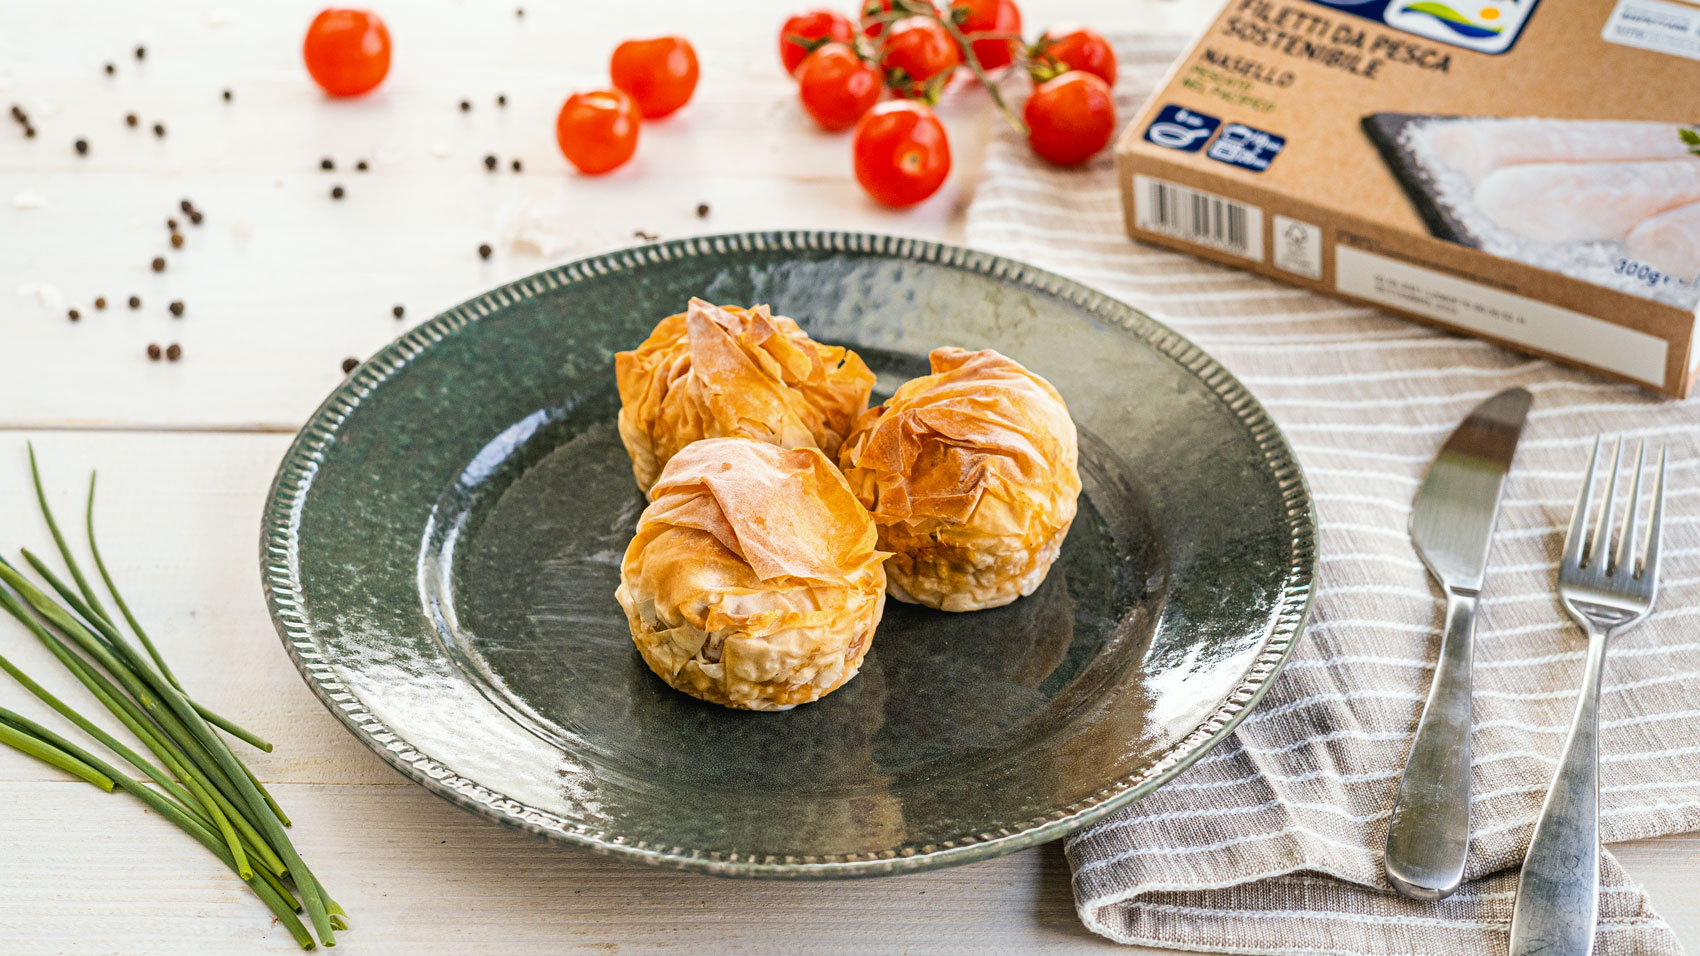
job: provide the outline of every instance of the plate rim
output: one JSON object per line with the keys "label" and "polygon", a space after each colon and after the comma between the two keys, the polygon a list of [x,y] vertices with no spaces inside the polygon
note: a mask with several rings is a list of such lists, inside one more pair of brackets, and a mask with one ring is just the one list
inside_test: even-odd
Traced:
{"label": "plate rim", "polygon": [[[887,875],[951,866],[996,857],[1070,834],[1132,803],[1171,779],[1225,738],[1261,699],[1302,633],[1311,607],[1318,554],[1314,504],[1305,475],[1280,429],[1243,384],[1196,344],[1129,304],[1070,278],[1017,260],[958,245],[896,235],[828,230],[771,230],[694,236],[618,249],[564,263],[504,284],[438,314],[400,336],[354,370],[307,419],[282,458],[263,508],[259,551],[262,583],[270,617],[294,666],[324,706],[360,741],[396,770],[438,797],[493,822],[556,842],[635,862],[717,875],[785,879],[822,879]],[[1271,615],[1273,624],[1239,685],[1196,727],[1139,771],[1017,828],[974,834],[940,844],[901,845],[870,853],[827,857],[761,856],[649,844],[542,811],[462,776],[413,746],[370,711],[319,652],[302,605],[298,531],[301,512],[327,447],[366,397],[432,346],[501,309],[586,278],[697,255],[792,250],[862,253],[929,262],[971,271],[1057,296],[1137,338],[1205,383],[1248,432],[1263,453],[1263,467],[1276,478],[1286,512],[1290,549],[1286,573]]]}

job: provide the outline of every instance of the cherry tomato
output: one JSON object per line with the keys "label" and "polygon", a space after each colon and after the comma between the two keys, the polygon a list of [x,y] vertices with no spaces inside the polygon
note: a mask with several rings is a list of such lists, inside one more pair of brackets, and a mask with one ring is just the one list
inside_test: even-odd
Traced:
{"label": "cherry tomato", "polygon": [[1035,152],[1047,161],[1059,165],[1078,165],[1100,151],[1109,141],[1115,128],[1115,111],[1109,86],[1095,75],[1081,71],[1070,71],[1037,86],[1025,105],[1024,118],[1029,128],[1029,141]]}
{"label": "cherry tomato", "polygon": [[1019,35],[1021,27],[1021,15],[1014,0],[952,0],[953,13],[960,9],[958,28],[970,41],[971,50],[982,68],[989,71],[1005,67],[1013,61],[1019,40],[1015,38],[1001,39],[996,38],[974,39],[975,34],[986,33],[1011,34]]}
{"label": "cherry tomato", "polygon": [[929,107],[918,103],[903,101],[887,101],[876,106],[859,121],[854,134],[853,150],[855,175],[862,186],[877,202],[894,207],[910,206],[927,198],[937,191],[949,173],[951,162],[948,140],[943,126]]}
{"label": "cherry tomato", "polygon": [[1035,75],[1042,81],[1070,70],[1080,70],[1097,76],[1113,88],[1117,74],[1117,59],[1112,47],[1103,36],[1088,28],[1076,25],[1063,25],[1048,29],[1032,47],[1032,56],[1044,70]]}
{"label": "cherry tomato", "polygon": [[857,55],[853,48],[844,43],[830,43],[810,54],[797,74],[800,100],[807,111],[825,129],[835,131],[850,128],[879,101],[882,90],[881,74],[877,68]]}
{"label": "cherry tomato", "polygon": [[884,52],[881,62],[888,84],[897,96],[926,99],[947,81],[950,74],[961,62],[961,52],[950,34],[938,21],[925,17],[912,17],[893,23],[884,39]]}
{"label": "cherry tomato", "polygon": [[303,45],[303,55],[307,69],[313,80],[328,93],[335,96],[354,96],[370,91],[385,78],[390,65],[391,42],[385,23],[375,14],[360,10],[331,8],[321,11],[310,23]]}
{"label": "cherry tomato", "polygon": [[558,145],[568,160],[583,173],[592,174],[607,172],[625,163],[635,153],[641,122],[639,109],[630,96],[618,89],[572,94],[565,102],[557,118],[556,133]]}
{"label": "cherry tomato", "polygon": [[853,36],[853,27],[847,18],[831,10],[817,10],[789,17],[782,26],[779,37],[780,56],[786,72],[794,76],[811,51],[828,42],[849,43]]}
{"label": "cherry tomato", "polygon": [[865,0],[862,6],[861,15],[862,32],[867,36],[877,38],[884,30],[886,26],[885,22],[869,19],[884,13],[888,13],[893,9],[891,0]]}
{"label": "cherry tomato", "polygon": [[682,37],[671,36],[644,40],[628,40],[618,45],[611,56],[610,72],[613,85],[631,96],[645,118],[656,119],[673,113],[690,100],[698,81],[698,62],[692,45]]}

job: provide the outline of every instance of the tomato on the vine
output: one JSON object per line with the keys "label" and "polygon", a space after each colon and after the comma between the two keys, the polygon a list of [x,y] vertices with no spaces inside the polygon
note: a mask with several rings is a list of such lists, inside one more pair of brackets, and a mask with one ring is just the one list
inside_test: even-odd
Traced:
{"label": "tomato on the vine", "polygon": [[860,16],[862,32],[867,36],[876,38],[882,34],[887,26],[886,22],[874,18],[889,13],[893,10],[893,0],[864,0]]}
{"label": "tomato on the vine", "polygon": [[1075,25],[1063,25],[1047,29],[1029,51],[1036,67],[1035,77],[1042,81],[1072,70],[1079,70],[1095,75],[1113,88],[1117,74],[1117,59],[1113,49],[1102,35],[1086,27]]}
{"label": "tomato on the vine", "polygon": [[607,172],[625,163],[635,153],[641,121],[638,107],[631,97],[618,89],[572,94],[566,101],[557,117],[556,134],[559,147],[568,160],[583,173],[592,174]]}
{"label": "tomato on the vine", "polygon": [[894,22],[884,38],[881,65],[885,72],[887,84],[897,96],[931,99],[961,62],[961,51],[947,30],[936,20],[928,17],[916,16]]}
{"label": "tomato on the vine", "polygon": [[812,51],[829,42],[849,43],[853,36],[853,27],[847,18],[833,11],[822,9],[795,15],[785,20],[779,35],[780,56],[787,74],[796,75],[799,67]]}
{"label": "tomato on the vine", "polygon": [[1058,165],[1076,165],[1085,161],[1109,143],[1115,127],[1115,110],[1109,86],[1096,75],[1077,70],[1070,71],[1036,86],[1023,111],[1031,146],[1041,158]]}
{"label": "tomato on the vine", "polygon": [[904,207],[920,202],[936,192],[949,173],[951,162],[948,140],[943,126],[929,107],[909,101],[889,101],[876,106],[859,121],[854,136],[853,150],[855,175],[862,187],[878,202],[893,207]]}
{"label": "tomato on the vine", "polygon": [[878,68],[861,58],[848,44],[830,43],[811,53],[797,74],[800,101],[807,111],[823,128],[834,131],[846,129],[853,125],[879,101],[882,90],[882,80]]}
{"label": "tomato on the vine", "polygon": [[698,62],[692,45],[683,37],[670,36],[651,39],[624,41],[615,48],[610,61],[610,74],[614,86],[632,97],[645,118],[653,119],[667,116],[681,107],[691,98],[698,80]]}
{"label": "tomato on the vine", "polygon": [[[982,68],[988,71],[1005,67],[1013,61],[1018,46],[1021,23],[1020,11],[1014,0],[951,0],[952,15],[956,17],[959,30],[970,42],[971,50]],[[1010,34],[1010,37],[975,39],[976,33]]]}
{"label": "tomato on the vine", "polygon": [[335,96],[352,96],[362,94],[376,87],[385,77],[390,66],[391,42],[386,26],[376,14],[360,10],[331,8],[321,11],[310,23],[303,45],[303,54],[307,70],[315,82],[328,93]]}

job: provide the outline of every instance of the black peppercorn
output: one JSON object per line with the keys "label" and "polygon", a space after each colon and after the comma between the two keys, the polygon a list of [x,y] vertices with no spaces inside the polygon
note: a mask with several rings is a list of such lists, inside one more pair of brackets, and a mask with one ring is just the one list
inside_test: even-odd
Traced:
{"label": "black peppercorn", "polygon": [[169,312],[175,317],[180,317],[184,314],[185,308],[184,303],[180,300],[174,300],[168,306]]}
{"label": "black peppercorn", "polygon": [[104,72],[110,76],[116,74],[116,68],[114,63],[108,62],[104,65]]}
{"label": "black peppercorn", "polygon": [[511,170],[516,173],[522,172],[523,167],[521,160],[515,158],[511,163]]}
{"label": "black peppercorn", "polygon": [[103,297],[97,297],[94,301],[94,305],[97,310],[104,310],[106,307],[106,299]]}
{"label": "black peppercorn", "polygon": [[163,272],[166,266],[166,263],[164,257],[155,257],[151,263],[152,270],[156,272]]}
{"label": "black peppercorn", "polygon": [[145,46],[138,45],[135,49],[134,53],[135,57],[138,61],[144,60],[146,56],[146,50]]}
{"label": "black peppercorn", "polygon": [[334,170],[335,166],[333,159],[330,157],[324,157],[320,163],[320,168],[323,170]]}
{"label": "black peppercorn", "polygon": [[231,90],[227,88],[222,91],[222,98],[225,102],[229,102],[233,100],[233,94]]}
{"label": "black peppercorn", "polygon": [[164,138],[166,134],[166,127],[161,123],[156,122],[152,128],[154,135],[158,138]]}
{"label": "black peppercorn", "polygon": [[469,100],[462,99],[459,104],[459,107],[462,112],[470,112],[472,105]]}
{"label": "black peppercorn", "polygon": [[355,166],[356,171],[363,172],[368,170],[370,168],[366,160],[358,160]]}
{"label": "black peppercorn", "polygon": [[399,319],[403,318],[405,311],[404,307],[399,304],[393,307],[392,312],[395,318]]}
{"label": "black peppercorn", "polygon": [[492,154],[485,156],[483,161],[487,170],[494,171],[498,164],[498,160],[496,156]]}
{"label": "black peppercorn", "polygon": [[491,256],[493,252],[492,248],[487,242],[478,246],[478,253],[481,259],[488,260]]}
{"label": "black peppercorn", "polygon": [[74,143],[74,148],[79,155],[86,155],[89,149],[89,145],[86,139],[79,138]]}
{"label": "black peppercorn", "polygon": [[350,357],[344,359],[341,365],[342,371],[346,374],[351,373],[360,363],[356,358]]}
{"label": "black peppercorn", "polygon": [[132,309],[139,309],[141,304],[140,297],[132,295],[128,300],[128,306]]}
{"label": "black peppercorn", "polygon": [[178,223],[176,219],[167,217],[166,224],[169,232],[176,232],[178,229]]}
{"label": "black peppercorn", "polygon": [[706,218],[710,213],[710,206],[706,203],[699,203],[696,209],[696,214],[698,218]]}
{"label": "black peppercorn", "polygon": [[330,195],[333,200],[339,200],[343,198],[345,194],[344,188],[338,184],[332,188]]}
{"label": "black peppercorn", "polygon": [[138,115],[132,112],[133,113],[126,113],[125,120],[126,125],[133,128],[139,126],[139,119]]}
{"label": "black peppercorn", "polygon": [[77,309],[73,308],[68,310],[67,316],[70,321],[75,322],[81,318],[80,313]]}
{"label": "black peppercorn", "polygon": [[167,359],[174,362],[180,359],[182,353],[182,349],[180,345],[174,343],[167,347],[165,354]]}
{"label": "black peppercorn", "polygon": [[507,99],[505,94],[498,94],[496,98],[496,104],[501,107],[505,107],[507,104]]}
{"label": "black peppercorn", "polygon": [[146,353],[149,359],[156,361],[160,359],[162,354],[161,347],[156,343],[150,343],[146,349]]}
{"label": "black peppercorn", "polygon": [[191,210],[188,215],[191,224],[198,226],[203,220],[204,216],[199,210]]}

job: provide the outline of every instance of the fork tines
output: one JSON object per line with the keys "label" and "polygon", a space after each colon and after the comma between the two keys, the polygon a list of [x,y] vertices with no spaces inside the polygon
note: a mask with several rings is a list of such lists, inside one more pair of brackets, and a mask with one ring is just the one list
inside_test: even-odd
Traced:
{"label": "fork tines", "polygon": [[[1643,439],[1637,448],[1635,470],[1625,507],[1625,519],[1621,529],[1613,529],[1624,441],[1620,438],[1614,440],[1611,472],[1603,495],[1595,505],[1593,491],[1603,438],[1597,438],[1579,493],[1565,542],[1560,572],[1596,579],[1610,579],[1621,588],[1624,576],[1650,589],[1656,584],[1665,481],[1667,449],[1660,445],[1646,530],[1637,543],[1647,445]],[[1617,530],[1617,545],[1612,549],[1613,531]]]}

